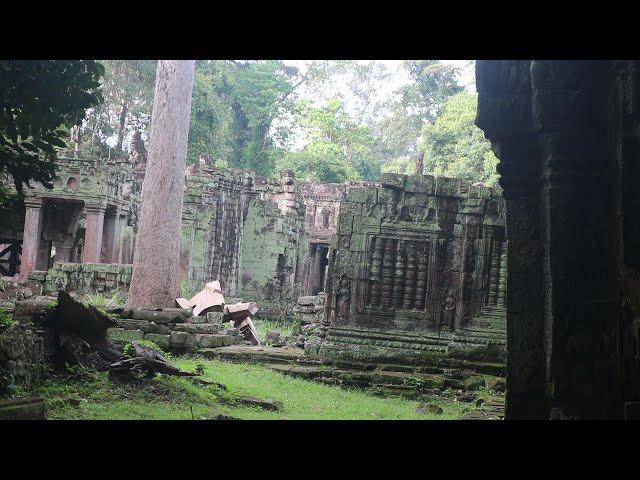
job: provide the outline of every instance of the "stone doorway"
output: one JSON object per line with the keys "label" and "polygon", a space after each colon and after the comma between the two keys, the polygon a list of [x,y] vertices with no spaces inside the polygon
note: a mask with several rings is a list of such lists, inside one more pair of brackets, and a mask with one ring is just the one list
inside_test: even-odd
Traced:
{"label": "stone doorway", "polygon": [[328,263],[329,244],[323,243],[312,243],[310,246],[310,252],[311,264],[308,282],[307,295],[315,295],[324,290],[326,275],[326,270]]}

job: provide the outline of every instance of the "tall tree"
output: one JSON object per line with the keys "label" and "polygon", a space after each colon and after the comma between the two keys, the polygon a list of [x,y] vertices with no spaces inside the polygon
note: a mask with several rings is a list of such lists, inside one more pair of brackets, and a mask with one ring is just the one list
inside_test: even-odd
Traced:
{"label": "tall tree", "polygon": [[195,67],[195,62],[182,60],[158,61],[151,125],[150,152],[142,191],[140,221],[135,245],[132,278],[127,304],[129,308],[172,307],[179,292],[179,265],[184,177]]}
{"label": "tall tree", "polygon": [[380,165],[374,154],[375,139],[369,127],[360,124],[348,114],[343,103],[337,99],[331,99],[323,107],[313,107],[307,102],[301,102],[297,111],[297,124],[305,131],[307,143],[302,151],[287,153],[278,163],[278,170],[288,169],[294,171],[298,179],[332,182],[361,179],[374,180],[378,178]]}
{"label": "tall tree", "polygon": [[90,154],[97,153],[103,155],[112,147],[116,154],[123,154],[123,148],[128,133],[134,130],[141,130],[145,135],[151,115],[155,77],[156,60],[103,60],[99,62],[105,69],[103,84],[104,101],[100,106],[89,110],[81,132],[82,150]]}
{"label": "tall tree", "polygon": [[426,125],[424,129],[422,147],[425,152],[425,172],[431,172],[440,175],[462,178],[472,182],[480,181],[490,184],[495,184],[497,180],[496,166],[498,161],[491,148],[490,142],[486,140],[482,131],[474,125],[477,108],[477,94],[462,92],[449,98],[445,105],[441,114],[433,124]]}
{"label": "tall tree", "polygon": [[419,61],[405,61],[404,66],[410,82],[397,90],[387,104],[387,115],[382,118],[375,127],[376,135],[380,138],[379,149],[387,162],[399,158],[412,161],[419,156],[419,141],[421,133],[425,125],[433,123],[441,113],[448,98],[462,91],[463,87],[458,84],[457,77],[459,72],[456,67],[434,60],[423,60]]}

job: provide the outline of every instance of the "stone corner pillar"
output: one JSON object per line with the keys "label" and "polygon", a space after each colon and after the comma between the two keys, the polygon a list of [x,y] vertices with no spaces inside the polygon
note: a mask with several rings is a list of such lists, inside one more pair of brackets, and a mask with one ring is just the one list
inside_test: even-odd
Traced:
{"label": "stone corner pillar", "polygon": [[20,280],[26,279],[28,273],[36,269],[42,229],[42,199],[37,197],[27,197],[24,202],[25,204],[25,216],[22,249],[20,271]]}

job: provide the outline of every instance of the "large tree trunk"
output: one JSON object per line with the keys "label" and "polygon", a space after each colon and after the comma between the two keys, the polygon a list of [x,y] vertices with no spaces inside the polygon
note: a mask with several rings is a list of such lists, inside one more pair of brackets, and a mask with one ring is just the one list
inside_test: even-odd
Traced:
{"label": "large tree trunk", "polygon": [[157,70],[151,126],[150,149],[142,191],[140,221],[135,245],[131,285],[127,304],[127,308],[147,308],[172,307],[179,292],[179,258],[181,235],[181,219],[187,146],[195,61],[168,61],[159,60]]}

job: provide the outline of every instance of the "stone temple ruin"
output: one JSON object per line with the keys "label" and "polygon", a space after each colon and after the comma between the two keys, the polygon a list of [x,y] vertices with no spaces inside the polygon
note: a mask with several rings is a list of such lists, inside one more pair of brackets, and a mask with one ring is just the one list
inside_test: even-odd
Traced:
{"label": "stone temple ruin", "polygon": [[[432,365],[461,368],[504,376],[506,351],[505,289],[506,281],[505,214],[501,191],[453,179],[419,175],[383,174],[380,182],[347,182],[339,185],[297,181],[291,172],[283,172],[278,182],[247,171],[214,168],[204,155],[198,165],[186,167],[182,215],[181,282],[191,296],[212,280],[219,282],[226,299],[258,302],[261,317],[301,323],[302,335],[289,344],[304,349],[305,357],[329,361],[377,364]],[[24,210],[12,212],[11,228],[1,232],[3,275],[21,279],[34,295],[54,295],[58,291],[77,292],[86,291],[111,292],[129,289],[138,214],[147,153],[140,136],[135,134],[128,158],[101,159],[75,154],[60,154],[58,178],[53,189],[27,189]],[[125,315],[109,333],[113,340],[151,339],[162,347],[179,351],[214,350],[242,342],[234,332],[224,331],[213,313],[186,322],[151,322],[143,314]]]}

